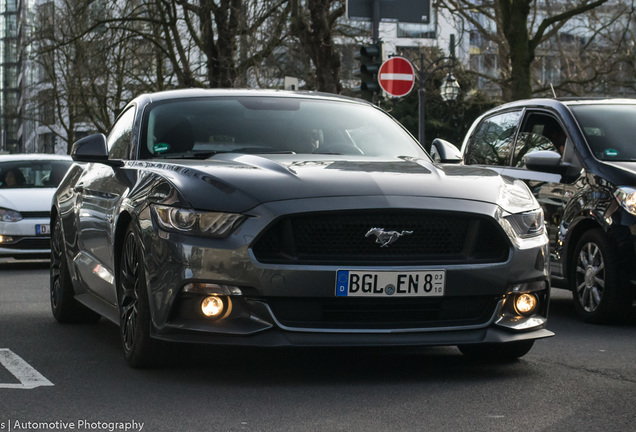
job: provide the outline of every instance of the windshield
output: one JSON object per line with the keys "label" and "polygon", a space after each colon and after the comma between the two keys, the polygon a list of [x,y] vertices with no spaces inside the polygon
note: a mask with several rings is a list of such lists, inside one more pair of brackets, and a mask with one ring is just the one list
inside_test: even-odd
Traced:
{"label": "windshield", "polygon": [[259,97],[221,97],[178,100],[157,104],[150,110],[146,121],[147,129],[141,149],[141,158],[207,158],[219,153],[272,154],[334,154],[349,155],[427,157],[416,141],[393,119],[379,110],[360,104],[344,102],[291,98]]}
{"label": "windshield", "polygon": [[57,188],[64,175],[72,163],[71,159],[67,161],[63,160],[48,161],[40,160],[34,161],[24,160],[22,161],[0,162],[0,188]]}
{"label": "windshield", "polygon": [[582,129],[591,150],[598,159],[608,161],[636,161],[636,105],[620,104],[597,104],[593,105],[582,105],[570,106]]}

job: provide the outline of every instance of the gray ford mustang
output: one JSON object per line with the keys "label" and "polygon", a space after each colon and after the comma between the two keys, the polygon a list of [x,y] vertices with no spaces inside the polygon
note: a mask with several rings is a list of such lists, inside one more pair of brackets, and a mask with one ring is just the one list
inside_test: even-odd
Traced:
{"label": "gray ford mustang", "polygon": [[549,293],[546,238],[540,205],[522,182],[501,177],[492,171],[470,167],[435,164],[413,137],[383,111],[362,101],[323,94],[246,90],[180,90],[139,96],[126,106],[107,136],[96,134],[77,141],[71,152],[75,162],[53,197],[51,216],[52,243],[50,288],[53,315],[60,322],[93,322],[103,316],[119,325],[125,358],[134,367],[148,366],[160,359],[166,342],[191,342],[224,345],[279,346],[368,346],[457,345],[464,354],[508,360],[527,354],[535,340],[553,335],[546,328]]}

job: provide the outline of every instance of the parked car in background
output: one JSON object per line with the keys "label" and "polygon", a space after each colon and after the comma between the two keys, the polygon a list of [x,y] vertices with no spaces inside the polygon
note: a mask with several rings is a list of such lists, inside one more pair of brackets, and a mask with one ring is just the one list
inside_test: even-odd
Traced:
{"label": "parked car in background", "polygon": [[72,163],[70,156],[61,156],[45,154],[15,154],[13,155],[0,155],[0,257],[27,258],[48,258],[50,254],[50,205],[53,194],[59,183]]}
{"label": "parked car in background", "polygon": [[487,167],[503,175],[525,180],[543,208],[550,241],[551,273],[553,285],[571,289],[577,313],[587,322],[605,323],[624,320],[632,313],[636,290],[636,99],[534,99],[508,103],[487,112],[476,120],[465,137],[459,156],[453,146],[438,139],[433,146],[438,159],[448,162],[462,161],[465,165]]}
{"label": "parked car in background", "polygon": [[458,345],[464,353],[509,360],[526,354],[536,339],[553,335],[546,328],[549,293],[546,238],[541,208],[524,183],[504,178],[486,169],[435,165],[413,137],[387,114],[367,102],[325,94],[235,90],[181,90],[139,96],[126,107],[107,136],[94,134],[75,143],[71,152],[75,163],[56,192],[51,211],[52,242],[51,301],[53,314],[59,322],[93,321],[103,316],[118,324],[125,358],[133,367],[148,366],[160,358],[163,341],[262,346],[357,346]]}

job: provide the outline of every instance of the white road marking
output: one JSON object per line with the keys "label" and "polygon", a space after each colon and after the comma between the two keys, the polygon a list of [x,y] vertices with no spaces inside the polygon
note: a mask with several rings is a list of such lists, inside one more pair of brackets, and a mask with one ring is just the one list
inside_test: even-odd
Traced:
{"label": "white road marking", "polygon": [[20,381],[20,384],[12,383],[0,383],[0,388],[31,389],[41,386],[53,386],[53,384],[36,370],[20,357],[7,348],[3,349],[0,349],[0,363],[12,374]]}

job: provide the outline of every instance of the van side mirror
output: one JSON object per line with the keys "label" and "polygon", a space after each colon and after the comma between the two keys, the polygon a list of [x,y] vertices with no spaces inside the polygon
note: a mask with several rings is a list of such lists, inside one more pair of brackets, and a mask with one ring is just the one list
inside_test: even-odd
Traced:
{"label": "van side mirror", "polygon": [[561,174],[561,155],[557,152],[550,150],[541,150],[526,154],[523,158],[524,164],[529,170],[544,172]]}
{"label": "van side mirror", "polygon": [[561,156],[558,152],[550,150],[543,150],[539,151],[533,152],[527,154],[523,157],[523,161],[526,168],[530,170],[556,174],[560,174],[566,182],[576,179],[580,173],[581,169],[567,162],[563,162]]}

